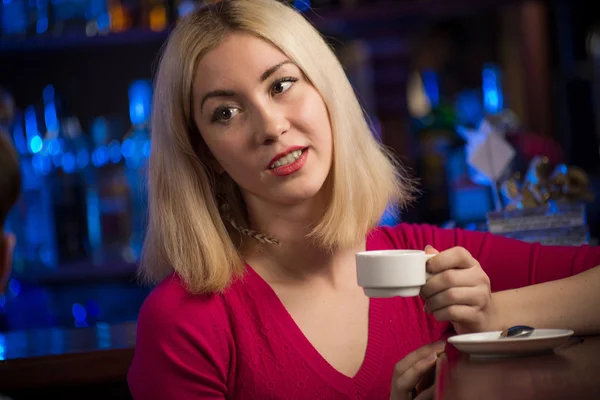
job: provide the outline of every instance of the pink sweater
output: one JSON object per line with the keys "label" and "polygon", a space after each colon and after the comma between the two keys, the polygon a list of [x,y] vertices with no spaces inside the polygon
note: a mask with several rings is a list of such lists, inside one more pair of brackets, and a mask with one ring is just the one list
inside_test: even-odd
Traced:
{"label": "pink sweater", "polygon": [[[244,279],[236,282],[222,295],[193,296],[187,293],[179,279],[174,276],[163,281],[147,298],[139,314],[136,351],[128,377],[129,388],[136,400],[233,399],[307,399],[363,399],[368,400],[389,399],[391,380],[394,364],[415,349],[449,335],[452,326],[448,323],[439,323],[423,312],[423,304],[420,298],[370,299],[368,344],[364,361],[358,373],[352,378],[343,375],[326,362],[307,340],[270,287],[249,265]],[[600,248],[586,246],[578,248],[543,247],[482,233],[459,230],[445,230],[431,226],[401,224],[397,227],[376,229],[367,239],[367,249],[422,249],[429,244],[440,250],[462,245],[478,259],[490,278],[493,292],[567,277],[600,264]]]}

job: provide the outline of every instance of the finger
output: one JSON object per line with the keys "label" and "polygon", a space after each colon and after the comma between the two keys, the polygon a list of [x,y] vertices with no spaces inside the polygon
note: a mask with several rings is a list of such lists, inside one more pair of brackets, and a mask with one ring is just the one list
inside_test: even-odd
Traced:
{"label": "finger", "polygon": [[452,305],[438,310],[433,313],[434,318],[438,321],[450,321],[456,323],[472,323],[476,322],[479,310],[471,306],[463,305]]}
{"label": "finger", "polygon": [[483,306],[486,302],[487,296],[488,294],[486,288],[482,286],[478,286],[474,287],[456,287],[448,289],[428,298],[425,303],[425,310],[429,313],[434,313],[437,311],[452,305]]}
{"label": "finger", "polygon": [[438,354],[445,349],[445,341],[439,341],[424,346],[410,353],[397,363],[395,367],[395,372],[398,377],[401,375],[413,365],[420,360],[426,358],[434,353]]}
{"label": "finger", "polygon": [[417,397],[414,398],[414,400],[432,400],[434,399],[435,389],[435,385],[434,385],[419,393]]}
{"label": "finger", "polygon": [[430,353],[427,357],[419,360],[397,377],[395,381],[396,389],[399,393],[411,391],[417,384],[420,378],[430,369],[435,365],[438,357],[437,353]]}
{"label": "finger", "polygon": [[478,264],[476,260],[472,256],[464,247],[454,247],[440,253],[435,257],[431,258],[427,263],[427,272],[434,274],[436,274],[451,268],[470,268]]}
{"label": "finger", "polygon": [[[431,386],[435,383],[436,370],[435,366],[432,366],[419,380],[415,387],[416,393],[420,393],[425,390]],[[439,356],[444,353],[439,353],[438,358],[439,360]]]}
{"label": "finger", "polygon": [[420,292],[423,299],[427,299],[435,295],[451,288],[460,287],[473,287],[482,284],[486,284],[487,276],[481,269],[476,270],[472,269],[450,269],[434,275],[423,285]]}
{"label": "finger", "polygon": [[439,254],[439,251],[434,248],[433,246],[429,245],[427,245],[424,250],[426,254]]}

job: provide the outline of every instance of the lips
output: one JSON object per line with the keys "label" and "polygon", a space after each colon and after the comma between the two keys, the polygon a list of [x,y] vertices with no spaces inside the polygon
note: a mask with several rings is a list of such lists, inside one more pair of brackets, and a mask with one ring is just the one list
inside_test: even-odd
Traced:
{"label": "lips", "polygon": [[[301,151],[307,148],[304,146],[293,146],[288,148],[282,152],[278,153],[268,164],[266,168],[267,169],[273,169],[272,166],[278,161],[284,157],[287,157],[293,153],[297,151]],[[290,162],[294,162],[291,159]]]}
{"label": "lips", "polygon": [[270,167],[267,171],[272,175],[276,177],[286,177],[291,176],[295,174],[303,168],[307,161],[309,154],[309,148],[305,148],[304,150],[296,150],[290,154],[299,153],[299,157],[287,155],[294,160],[291,162],[287,162],[290,160],[286,160],[287,163],[284,165],[276,166],[280,163],[277,160],[271,169]]}

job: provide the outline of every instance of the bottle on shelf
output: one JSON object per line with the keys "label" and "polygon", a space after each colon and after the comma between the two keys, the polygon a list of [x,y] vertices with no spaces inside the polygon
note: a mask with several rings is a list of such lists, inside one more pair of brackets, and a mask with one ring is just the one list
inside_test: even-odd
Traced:
{"label": "bottle on shelf", "polygon": [[29,29],[29,20],[27,0],[14,0],[10,1],[4,1],[0,2],[0,32],[2,37],[11,39],[16,38],[20,39],[26,37]]}
{"label": "bottle on shelf", "polygon": [[91,125],[91,135],[93,143],[93,149],[91,155],[91,170],[86,175],[87,189],[86,193],[87,203],[87,215],[93,263],[103,264],[109,261],[119,260],[134,261],[133,254],[129,247],[129,241],[131,234],[131,203],[127,179],[125,172],[120,141],[117,134],[122,131],[117,123],[104,117],[97,117]]}
{"label": "bottle on shelf", "polygon": [[123,140],[122,149],[125,160],[127,177],[131,193],[132,205],[132,226],[131,247],[137,259],[140,255],[145,233],[145,225],[147,209],[146,168],[151,146],[149,128],[152,99],[152,87],[150,82],[145,80],[137,80],[129,86],[129,111],[132,128]]}
{"label": "bottle on shelf", "polygon": [[167,29],[169,18],[167,0],[141,0],[141,24],[142,28],[150,30],[154,32],[160,32]]}
{"label": "bottle on shelf", "polygon": [[87,223],[85,209],[85,182],[77,170],[76,158],[72,151],[71,138],[67,137],[64,130],[64,123],[69,120],[63,116],[64,111],[53,86],[49,85],[44,88],[43,96],[46,131],[42,151],[45,156],[52,159],[53,168],[46,179],[52,188],[53,206],[56,234],[56,242],[59,261],[61,265],[79,262],[87,259],[89,246]]}
{"label": "bottle on shelf", "polygon": [[48,177],[51,173],[53,168],[52,160],[43,151],[43,139],[38,127],[38,113],[34,105],[30,105],[24,111],[23,115],[16,119],[13,128],[13,137],[15,145],[20,155],[20,164],[22,176],[22,194],[9,219],[10,228],[18,237],[13,258],[15,272],[27,275],[35,275],[46,270],[57,268],[59,259],[57,252],[54,208],[52,190]]}

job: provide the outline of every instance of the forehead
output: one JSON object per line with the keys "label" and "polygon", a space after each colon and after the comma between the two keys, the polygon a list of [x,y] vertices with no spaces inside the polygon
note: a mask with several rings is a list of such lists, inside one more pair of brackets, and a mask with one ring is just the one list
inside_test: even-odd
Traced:
{"label": "forehead", "polygon": [[232,32],[227,35],[223,42],[204,56],[197,65],[195,88],[210,90],[214,87],[251,80],[257,83],[260,76],[270,67],[288,59],[283,52],[270,43],[258,37],[246,32]]}

